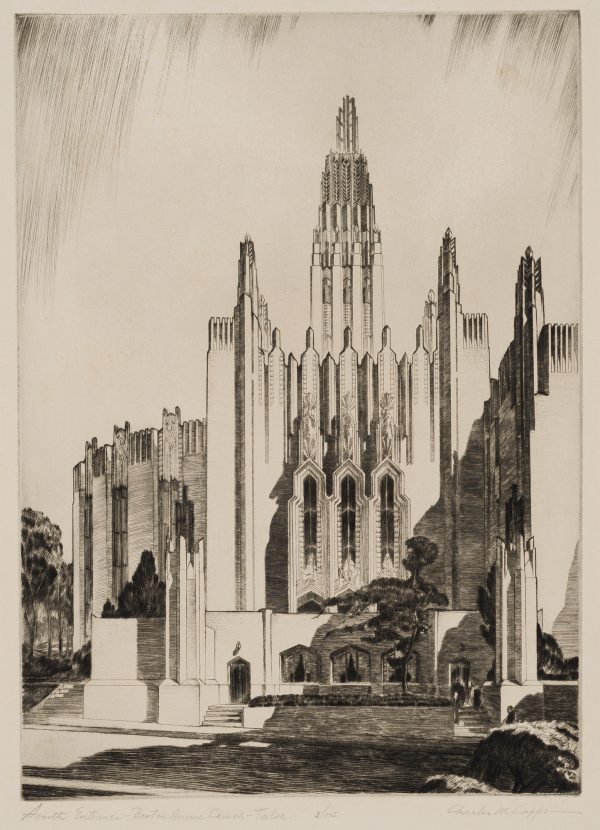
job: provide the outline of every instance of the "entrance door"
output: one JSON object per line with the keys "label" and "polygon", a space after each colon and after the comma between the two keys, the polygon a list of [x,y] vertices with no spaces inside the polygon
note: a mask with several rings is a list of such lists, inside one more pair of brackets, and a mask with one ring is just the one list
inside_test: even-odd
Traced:
{"label": "entrance door", "polygon": [[250,664],[242,658],[237,658],[229,662],[229,678],[230,700],[233,703],[247,703],[250,699]]}
{"label": "entrance door", "polygon": [[461,660],[450,664],[450,683],[451,689],[455,684],[459,684],[465,687],[469,686],[470,678],[470,664],[465,660]]}

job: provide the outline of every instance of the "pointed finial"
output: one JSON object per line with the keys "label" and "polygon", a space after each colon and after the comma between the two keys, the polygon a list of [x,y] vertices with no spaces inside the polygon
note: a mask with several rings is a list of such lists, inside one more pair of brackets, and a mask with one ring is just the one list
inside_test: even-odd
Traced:
{"label": "pointed finial", "polygon": [[445,234],[445,238],[449,239],[452,238],[452,232],[450,228],[451,227],[447,227]]}
{"label": "pointed finial", "polygon": [[344,330],[344,348],[352,348],[352,330],[348,325]]}
{"label": "pointed finial", "polygon": [[358,120],[356,114],[355,99],[347,95],[343,99],[342,105],[339,109],[336,121],[336,148],[337,152],[346,153],[352,153],[358,151]]}
{"label": "pointed finial", "polygon": [[280,334],[280,330],[276,327],[275,327],[272,332],[272,342],[273,348],[280,348],[280,340],[281,342]]}
{"label": "pointed finial", "polygon": [[533,258],[533,251],[530,245],[526,249],[525,254],[525,258],[529,260]]}
{"label": "pointed finial", "polygon": [[310,326],[306,332],[306,348],[313,348],[314,346],[314,334],[313,330]]}
{"label": "pointed finial", "polygon": [[385,347],[391,344],[391,333],[390,328],[387,324],[382,331],[382,346]]}

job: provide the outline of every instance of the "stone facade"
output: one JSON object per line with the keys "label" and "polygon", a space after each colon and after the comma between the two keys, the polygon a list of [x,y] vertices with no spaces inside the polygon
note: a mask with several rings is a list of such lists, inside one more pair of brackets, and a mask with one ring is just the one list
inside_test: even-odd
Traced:
{"label": "stone facade", "polygon": [[133,574],[145,549],[154,553],[159,576],[164,579],[168,540],[182,533],[190,545],[206,535],[206,423],[202,420],[182,422],[179,407],[173,413],[163,409],[162,428],[132,432],[128,421],[123,428],[115,426],[112,445],[99,446],[96,438],[86,444],[84,460],[74,467],[73,481],[74,641],[75,649],[90,639],[92,615],[99,617],[106,600],[116,602],[123,587]]}
{"label": "stone facade", "polygon": [[[500,363],[498,381],[493,380],[491,397],[486,403],[484,416],[486,539],[488,561],[507,564],[512,558],[518,571],[534,566],[528,561],[538,553],[533,575],[537,580],[537,601],[531,596],[529,613],[531,618],[530,648],[535,651],[535,626],[538,620],[544,629],[556,637],[566,657],[579,654],[578,558],[581,529],[581,402],[579,364],[578,325],[548,324],[545,320],[541,259],[536,259],[528,247],[519,265],[515,290],[514,337]],[[498,543],[504,552],[497,557]]]}
{"label": "stone facade", "polygon": [[[483,682],[494,658],[479,631],[477,596],[489,567],[497,567],[497,681],[518,685],[536,681],[535,649],[538,609],[569,655],[577,653],[577,565],[571,562],[579,541],[579,390],[577,326],[545,324],[540,263],[528,248],[518,271],[514,339],[502,361],[498,380],[491,379],[487,315],[462,311],[456,237],[448,227],[439,250],[437,291],[429,290],[412,354],[399,356],[384,318],[382,245],[366,157],[359,147],[355,100],[346,97],[337,117],[336,150],[326,155],[310,270],[311,318],[302,355],[286,354],[259,287],[256,249],[249,235],[240,243],[236,304],[231,315],[209,320],[205,420],[182,422],[180,412],[164,410],[161,429],[114,428],[113,443],[100,448],[94,438],[74,471],[75,646],[89,638],[91,616],[100,617],[105,599],[115,601],[146,547],[155,554],[159,574],[168,584],[165,673],[161,694],[164,718],[175,717],[180,686],[197,719],[199,700],[227,700],[229,664],[242,674],[251,666],[251,690],[287,688],[285,662],[299,646],[319,683],[335,683],[349,646],[344,642],[316,645],[326,616],[315,616],[325,598],[352,590],[380,576],[402,577],[405,542],[412,535],[426,535],[439,545],[440,557],[428,576],[449,596],[449,611],[436,612],[430,639],[418,646],[419,676],[423,687],[448,688],[450,673],[468,665],[472,682]],[[381,652],[352,657],[353,672],[364,673],[371,685],[384,683]]]}

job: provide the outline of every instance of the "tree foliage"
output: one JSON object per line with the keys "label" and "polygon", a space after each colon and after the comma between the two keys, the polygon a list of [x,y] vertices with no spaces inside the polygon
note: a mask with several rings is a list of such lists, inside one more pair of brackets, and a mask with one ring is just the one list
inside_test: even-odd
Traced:
{"label": "tree foliage", "polygon": [[52,590],[57,574],[56,568],[48,562],[40,553],[29,553],[22,559],[21,582],[21,593],[23,616],[29,634],[28,643],[28,657],[32,659],[39,630],[39,609],[46,604],[48,597]]}
{"label": "tree foliage", "polygon": [[155,559],[151,551],[144,550],[131,580],[127,582],[118,598],[118,604],[116,608],[108,599],[103,608],[102,617],[139,618],[159,618],[165,616],[166,596],[166,590],[165,583],[159,579],[156,569]]}
{"label": "tree foliage", "polygon": [[538,679],[555,679],[574,680],[578,679],[579,667],[579,661],[577,657],[568,659],[564,658],[561,647],[552,635],[542,631],[538,623],[537,630]]}
{"label": "tree foliage", "polygon": [[406,541],[407,554],[402,563],[408,572],[407,578],[378,578],[368,584],[349,593],[327,599],[324,603],[324,607],[335,605],[347,612],[350,617],[366,612],[374,604],[378,609],[373,616],[355,623],[342,626],[343,630],[365,632],[364,641],[376,643],[387,642],[393,643],[397,656],[388,660],[400,675],[404,692],[407,687],[410,660],[416,643],[430,628],[429,610],[436,608],[442,608],[448,606],[448,598],[433,584],[425,580],[421,572],[438,558],[438,547],[426,537],[418,536]]}
{"label": "tree foliage", "polygon": [[[36,641],[42,633],[46,634],[48,658],[52,657],[52,621],[56,602],[57,588],[61,581],[63,558],[61,527],[51,522],[42,512],[28,508],[24,508],[21,515],[21,595],[23,616],[28,633],[28,657],[33,657]],[[45,632],[40,631],[40,611],[43,607],[45,614]]]}

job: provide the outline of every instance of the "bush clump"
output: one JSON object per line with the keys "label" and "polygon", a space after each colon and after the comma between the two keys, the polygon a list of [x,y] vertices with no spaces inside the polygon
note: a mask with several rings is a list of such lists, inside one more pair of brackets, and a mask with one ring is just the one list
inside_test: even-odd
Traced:
{"label": "bush clump", "polygon": [[557,721],[539,721],[504,725],[494,730],[477,747],[466,773],[484,783],[502,790],[517,793],[533,793],[538,792],[567,793],[579,791],[578,729],[576,725]]}
{"label": "bush clump", "polygon": [[309,693],[305,694],[265,695],[253,698],[250,702],[250,707],[324,707],[328,706],[343,707],[370,706],[389,706],[394,707],[407,706],[430,707],[450,706],[451,702],[446,697],[431,695],[419,695],[410,693],[400,694],[379,695],[367,693],[363,695],[344,695],[337,693],[327,693],[321,694]]}

